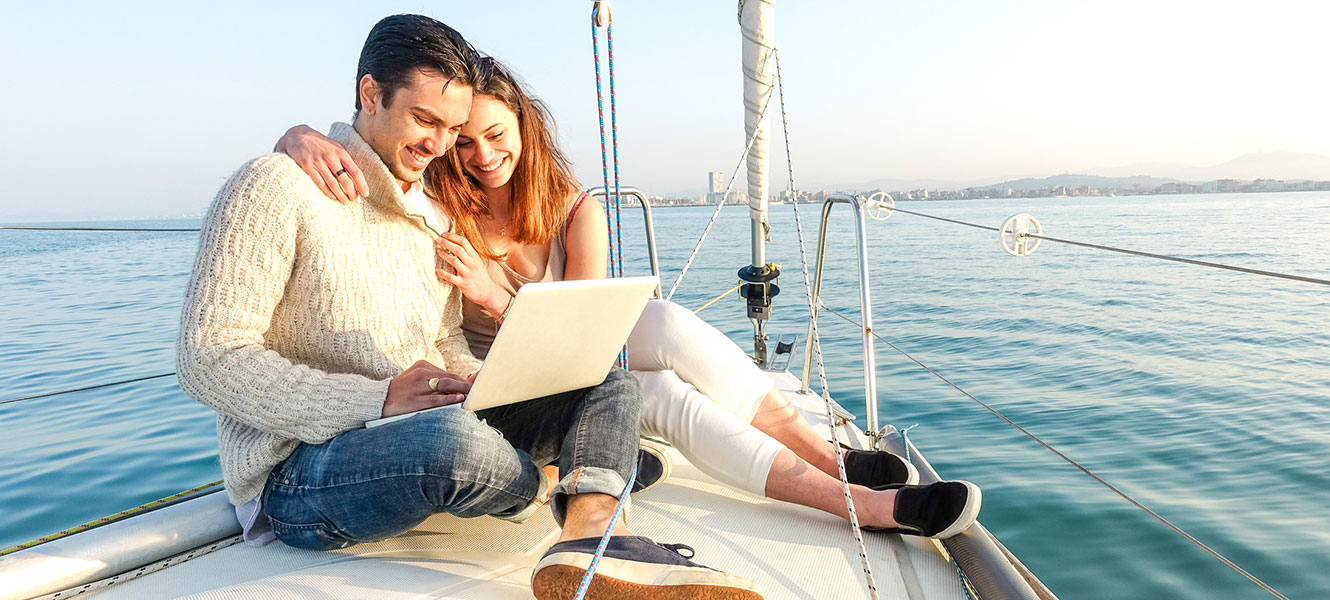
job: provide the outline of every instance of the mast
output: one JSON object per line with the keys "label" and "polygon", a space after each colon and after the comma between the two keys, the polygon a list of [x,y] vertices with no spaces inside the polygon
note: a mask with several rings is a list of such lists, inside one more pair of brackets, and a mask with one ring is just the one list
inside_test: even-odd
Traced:
{"label": "mast", "polygon": [[775,0],[739,0],[739,18],[742,40],[743,99],[745,111],[745,139],[755,138],[747,158],[747,194],[751,223],[752,263],[739,271],[739,278],[746,283],[739,292],[747,301],[748,316],[754,325],[754,357],[760,365],[767,362],[766,340],[766,322],[770,315],[771,300],[780,290],[774,283],[780,271],[768,267],[765,255],[765,241],[768,230],[768,182],[770,109],[766,107],[773,93],[775,52]]}

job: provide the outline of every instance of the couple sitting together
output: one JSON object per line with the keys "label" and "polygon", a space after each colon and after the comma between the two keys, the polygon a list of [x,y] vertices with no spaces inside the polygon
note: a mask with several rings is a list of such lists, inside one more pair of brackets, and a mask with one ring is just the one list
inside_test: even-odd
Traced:
{"label": "couple sitting together", "polygon": [[[251,546],[276,539],[300,549],[330,549],[400,535],[435,513],[523,520],[548,502],[562,531],[531,575],[536,598],[570,598],[589,564],[633,469],[640,463],[640,490],[669,475],[668,453],[642,450],[639,434],[665,438],[705,473],[742,490],[847,517],[833,446],[813,429],[734,343],[678,305],[652,300],[627,341],[629,372],[616,368],[597,386],[493,409],[433,411],[370,429],[365,422],[461,402],[519,286],[531,282],[606,276],[605,212],[580,190],[567,160],[556,146],[549,113],[503,65],[476,52],[456,31],[429,17],[397,14],[374,25],[359,57],[353,123],[333,125],[327,137],[300,126],[286,133],[275,152],[247,162],[221,189],[208,211],[182,313],[177,362],[181,388],[217,412],[220,459],[227,490]],[[916,469],[892,453],[843,450],[851,490],[863,528],[934,537],[955,535],[973,523],[981,500],[978,488],[964,481],[918,486]],[[668,545],[632,534],[630,519],[616,527],[588,598],[761,598],[752,581],[693,563]]]}

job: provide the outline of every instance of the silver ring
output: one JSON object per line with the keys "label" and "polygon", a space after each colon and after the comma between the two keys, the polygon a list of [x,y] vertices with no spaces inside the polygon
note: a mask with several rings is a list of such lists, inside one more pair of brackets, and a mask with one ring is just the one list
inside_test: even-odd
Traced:
{"label": "silver ring", "polygon": [[343,168],[338,171],[334,173],[334,177],[336,178],[341,176],[342,175],[347,173],[347,169]]}
{"label": "silver ring", "polygon": [[428,385],[430,389],[434,391],[438,391],[437,385],[440,380],[439,378],[430,378],[428,381]]}

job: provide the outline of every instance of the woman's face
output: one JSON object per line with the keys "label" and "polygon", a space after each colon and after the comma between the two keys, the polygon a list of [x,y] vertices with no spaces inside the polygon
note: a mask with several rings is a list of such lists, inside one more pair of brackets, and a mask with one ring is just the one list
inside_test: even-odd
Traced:
{"label": "woman's face", "polygon": [[509,182],[521,154],[521,142],[516,115],[506,104],[490,96],[476,95],[473,99],[468,121],[462,128],[456,143],[456,148],[464,169],[484,187],[490,189],[501,187]]}

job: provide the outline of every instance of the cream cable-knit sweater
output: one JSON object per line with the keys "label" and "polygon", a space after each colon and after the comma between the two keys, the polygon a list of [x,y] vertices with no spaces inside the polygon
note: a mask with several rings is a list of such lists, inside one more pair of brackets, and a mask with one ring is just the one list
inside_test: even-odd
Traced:
{"label": "cream cable-knit sweater", "polygon": [[435,277],[434,235],[420,216],[409,214],[405,195],[380,158],[348,124],[336,123],[329,135],[344,146],[363,171],[372,191],[368,199],[345,205],[329,200],[288,156],[274,153],[250,161],[232,176],[216,197],[203,224],[196,261],[183,306],[177,352],[178,381],[187,395],[216,410],[221,464],[230,501],[238,506],[258,496],[271,469],[291,454],[300,442],[318,444],[380,416],[390,379],[420,359],[465,377],[479,368],[461,332],[461,294]]}

